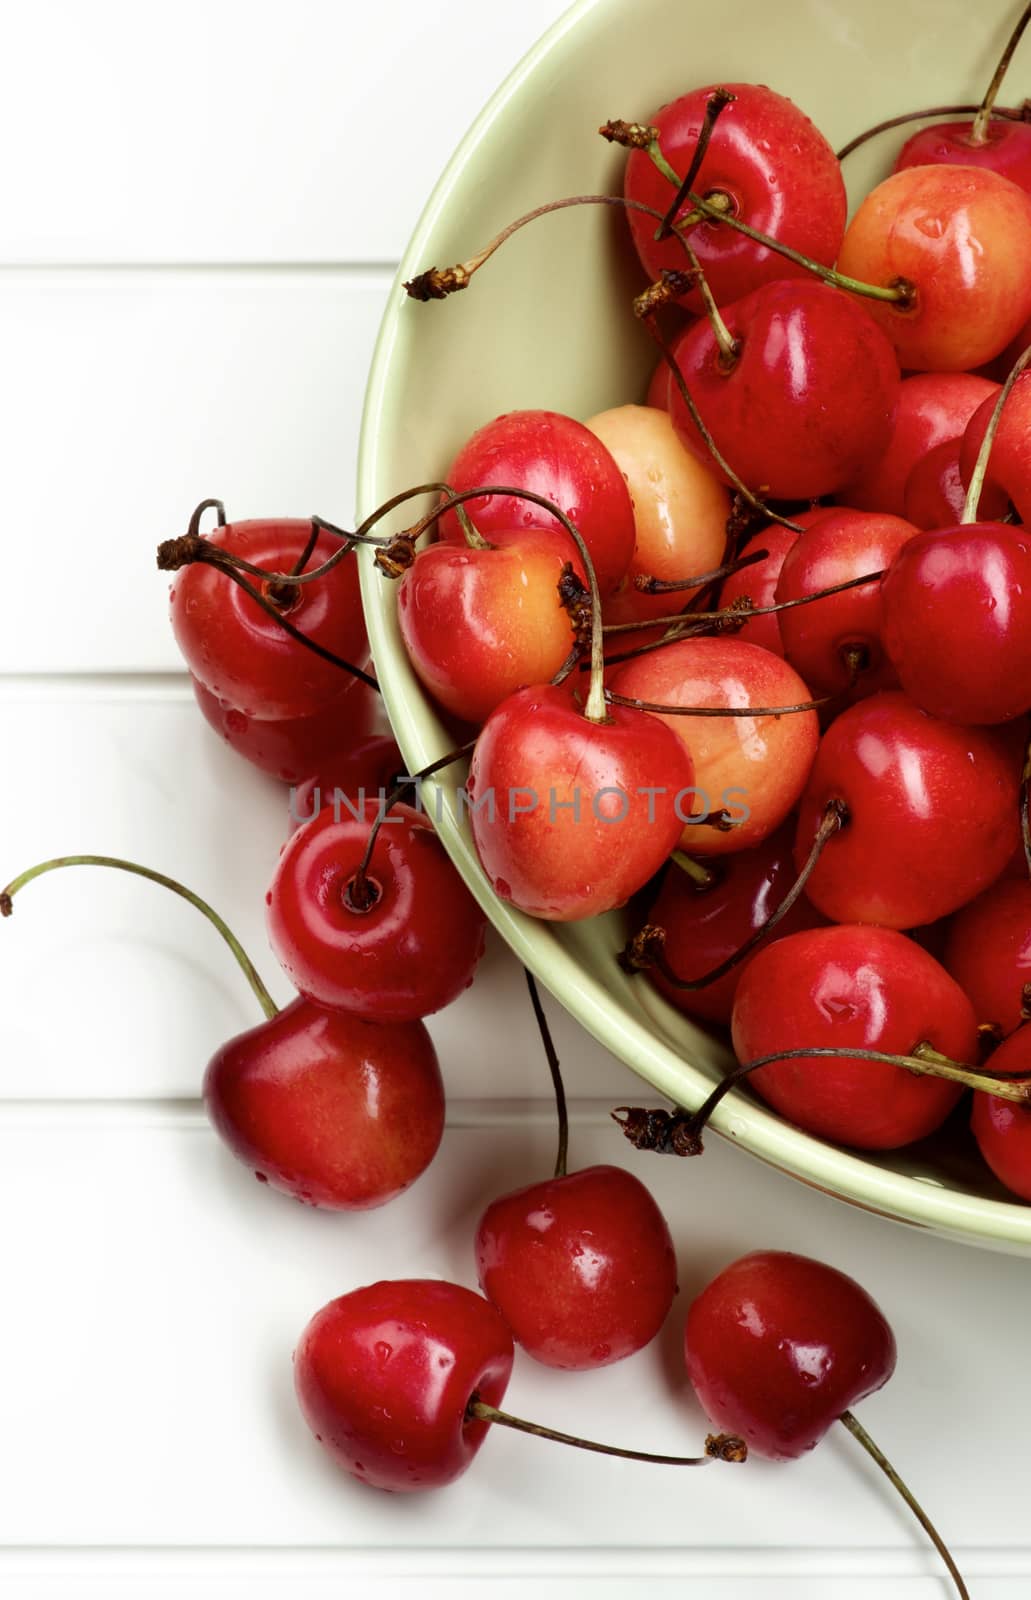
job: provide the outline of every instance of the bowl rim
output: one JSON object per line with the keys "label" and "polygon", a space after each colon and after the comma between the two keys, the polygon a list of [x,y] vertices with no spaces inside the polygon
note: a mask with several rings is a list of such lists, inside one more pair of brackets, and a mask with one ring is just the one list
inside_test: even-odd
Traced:
{"label": "bowl rim", "polygon": [[[757,1102],[726,1098],[713,1117],[711,1129],[787,1175],[860,1209],[958,1240],[1004,1251],[1031,1253],[1031,1206],[964,1193],[930,1179],[893,1171],[871,1163],[862,1154],[815,1139]],[[550,933],[551,925],[526,917],[497,898],[480,868],[446,781],[426,780],[436,826],[451,859],[509,948],[586,1030],[648,1084],[675,1103],[698,1104],[712,1086],[700,1069],[643,1025],[629,1018],[614,1018],[606,991]],[[399,291],[403,282],[434,261],[433,236],[455,189],[488,132],[535,71],[589,15],[621,4],[623,0],[576,0],[519,61],[479,113],[449,159],[419,217],[389,291],[374,350],[365,393],[357,466],[357,508],[360,519],[377,505],[378,438],[389,423],[389,379],[403,314],[415,310]],[[413,695],[431,705],[387,630],[389,587],[375,568],[373,551],[365,546],[358,551],[362,594],[372,653],[391,727],[410,770],[417,771],[442,753],[428,746],[413,707]]]}

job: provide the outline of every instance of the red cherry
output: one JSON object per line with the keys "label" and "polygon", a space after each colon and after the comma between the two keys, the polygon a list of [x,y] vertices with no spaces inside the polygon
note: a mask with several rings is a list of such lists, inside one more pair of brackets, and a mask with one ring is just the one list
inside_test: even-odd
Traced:
{"label": "red cherry", "polygon": [[[708,856],[747,849],[770,835],[788,817],[805,785],[818,743],[817,714],[812,710],[778,717],[691,717],[671,714],[663,718],[693,758],[695,790],[694,801],[683,808],[684,816],[727,812],[733,824],[729,828],[693,823],[683,827],[683,849]],[[786,662],[756,646],[730,637],[684,639],[627,663],[612,677],[612,688],[620,694],[655,704],[726,707],[795,705],[811,699],[807,686]]]}
{"label": "red cherry", "polygon": [[994,118],[988,123],[985,142],[975,144],[970,137],[973,127],[971,120],[940,123],[921,129],[907,140],[896,159],[893,171],[899,172],[913,167],[943,164],[982,167],[1010,180],[1031,194],[1031,126],[1010,119]]}
{"label": "red cherry", "polygon": [[[601,441],[578,421],[559,413],[537,409],[505,413],[477,430],[464,445],[445,474],[445,481],[456,492],[491,484],[535,491],[557,504],[578,529],[588,549],[602,594],[613,592],[626,572],[633,553],[635,536],[632,502],[623,475]],[[577,551],[560,523],[542,508],[514,496],[496,495],[469,500],[464,506],[482,537],[499,544],[531,527],[552,529],[565,560],[572,560],[579,571]],[[440,538],[465,547],[465,537],[453,510],[439,518]]]}
{"label": "red cherry", "polygon": [[375,1024],[298,999],[271,1019],[228,1041],[215,1054],[206,1071],[203,1093],[208,1116],[230,1150],[262,1180],[308,1204],[338,1210],[366,1209],[383,1204],[407,1188],[425,1170],[439,1146],[444,1124],[444,1091],[433,1043],[422,1022]]}
{"label": "red cherry", "polygon": [[345,814],[345,797],[360,802],[365,797],[385,800],[401,776],[407,776],[406,765],[395,741],[389,735],[374,735],[358,742],[336,759],[319,766],[315,774],[296,786],[290,802],[291,832],[326,810],[337,808],[338,813]]}
{"label": "red cherry", "polygon": [[[249,718],[277,721],[311,716],[339,700],[346,677],[343,669],[320,658],[292,637],[230,578],[208,562],[196,562],[178,573],[170,593],[171,626],[191,672],[210,693],[238,708]],[[279,607],[291,624],[320,645],[359,667],[369,659],[356,562],[349,556],[315,582],[295,588]],[[289,575],[305,549],[312,533],[309,519],[257,519],[218,527],[205,537],[207,542],[267,570]],[[341,539],[322,529],[315,542],[308,566],[315,568],[340,549]],[[269,580],[249,579],[278,605],[278,592]]]}
{"label": "red cherry", "polygon": [[688,1374],[705,1412],[715,1425],[738,1432],[757,1453],[779,1460],[795,1459],[814,1447],[844,1412],[886,1383],[896,1367],[896,1344],[890,1327],[874,1301],[853,1279],[825,1264],[789,1252],[761,1251],[745,1256],[722,1271],[691,1304],[685,1331],[685,1355]]}
{"label": "red cherry", "polygon": [[[905,515],[916,527],[928,531],[953,527],[962,521],[966,500],[966,490],[961,473],[962,437],[936,446],[917,462],[906,481],[905,496]],[[1009,509],[1008,497],[993,485],[986,485],[982,490],[978,507],[981,520],[1000,521]]]}
{"label": "red cherry", "polygon": [[[702,419],[725,460],[747,485],[774,499],[810,499],[838,491],[884,452],[890,438],[899,390],[898,364],[887,339],[858,299],[812,279],[773,282],[723,309],[723,319],[740,352],[728,366],[708,321],[698,323],[678,339],[674,352]],[[677,388],[671,389],[671,415],[682,440],[704,465],[713,459]]]}
{"label": "red cherry", "polygon": [[808,854],[825,808],[833,798],[843,801],[849,814],[847,824],[828,841],[807,883],[806,894],[823,913],[835,921],[869,921],[895,928],[913,928],[951,913],[989,885],[1001,873],[1018,841],[1018,802],[1021,754],[1009,732],[959,726],[927,715],[900,691],[888,691],[862,701],[840,715],[824,734],[800,808],[795,862],[799,869]]}
{"label": "red cherry", "polygon": [[849,506],[901,516],[905,515],[905,489],[913,468],[933,449],[946,441],[960,439],[972,415],[985,400],[998,395],[999,386],[980,376],[965,372],[920,373],[903,379],[899,389],[898,407],[889,444],[879,460],[872,462],[864,474],[842,491],[841,499]]}
{"label": "red cherry", "polygon": [[[982,1155],[993,1173],[1006,1188],[1023,1200],[1031,1201],[1031,1107],[982,1092],[973,1095],[971,1127]],[[1031,1076],[1031,1030],[1023,1025],[1007,1039],[991,1057],[990,1071],[1021,1077]]]}
{"label": "red cherry", "polygon": [[[675,581],[718,568],[723,559],[731,497],[712,471],[684,448],[667,413],[628,404],[591,417],[586,425],[604,442],[626,479],[633,503],[636,544],[630,566],[616,593],[605,601],[604,622],[620,623],[667,616],[686,604],[697,590],[689,589],[670,594],[646,594],[637,589],[633,580],[640,574]],[[642,638],[635,634],[632,640],[617,636],[622,649]]]}
{"label": "red cherry", "polygon": [[378,696],[360,681],[340,672],[343,692],[323,710],[307,717],[272,721],[253,718],[209,692],[191,673],[191,684],[198,705],[206,721],[234,751],[262,771],[289,784],[300,783],[314,771],[333,761],[355,741],[367,735],[378,713]]}
{"label": "red cherry", "polygon": [[[992,443],[984,482],[986,489],[991,488],[1012,502],[1022,523],[1031,523],[1031,370],[1018,375],[1002,410],[998,428]],[[964,483],[969,484],[996,403],[990,399],[980,406],[971,419],[964,434],[960,458],[960,467]],[[986,506],[982,494],[981,511]]]}
{"label": "red cherry", "polygon": [[[976,1061],[977,1023],[970,1001],[941,965],[915,942],[888,928],[846,924],[801,932],[773,942],[752,959],[741,978],[734,1005],[732,1031],[735,1052],[742,1063],[784,1050],[851,1047],[910,1056],[917,1045],[927,1042],[954,1061]],[[899,1066],[845,1056],[841,1058],[804,1057],[760,1068],[749,1076],[750,1085],[780,1113],[812,1134],[861,1149],[892,1149],[924,1137],[938,1127],[963,1093],[961,1085],[930,1076],[918,1076]]]}
{"label": "red cherry", "polygon": [[593,723],[579,711],[566,687],[538,687],[512,694],[489,718],[477,740],[466,790],[475,845],[482,865],[496,893],[529,914],[555,921],[575,920],[619,907],[657,871],[677,842],[683,825],[677,813],[678,796],[689,802],[694,771],[683,744],[655,717],[613,705],[606,723]]}
{"label": "red cherry", "polygon": [[483,1214],[475,1239],[479,1284],[510,1327],[517,1342],[538,1361],[561,1369],[584,1370],[616,1362],[649,1344],[666,1319],[676,1291],[676,1261],[668,1227],[650,1192],[632,1174],[614,1166],[600,1165],[530,1185],[494,1200]]}
{"label": "red cherry", "polygon": [[654,370],[648,385],[645,403],[651,408],[668,411],[669,407],[671,372],[665,357],[661,357]]}
{"label": "red cherry", "polygon": [[[997,1023],[1007,1035],[1015,1032],[1022,1020],[1022,990],[1031,980],[1031,889],[1025,864],[1023,878],[1003,878],[951,917],[942,962],[967,994],[980,1021]],[[991,1066],[994,1071],[999,1056],[992,1056]]]}
{"label": "red cherry", "polygon": [[[815,692],[832,693],[855,688],[864,694],[895,685],[895,670],[886,655],[881,638],[881,585],[877,581],[777,613],[786,657]],[[790,601],[886,568],[917,532],[913,525],[897,517],[847,509],[834,509],[817,518],[798,539],[784,561],[776,592],[777,603]]]}
{"label": "red cherry", "polygon": [[[762,85],[734,83],[725,86],[736,98],[719,115],[695,182],[695,191],[709,199],[723,196],[732,215],[823,264],[832,266],[843,236],[847,205],[841,170],[833,149],[807,116],[787,98]],[[723,306],[766,282],[805,272],[768,248],[718,223],[704,222],[692,228],[690,238],[717,301]],[[663,106],[653,119],[664,157],[677,173],[685,176],[697,144],[712,86],[694,90]],[[682,270],[685,263],[681,244],[674,236],[656,243],[654,219],[630,209],[628,217],[633,239],[649,279],[656,280],[664,268]],[[625,195],[665,214],[676,192],[644,151],[630,151],[625,174]],[[683,302],[698,312],[704,308],[695,290]],[[687,201],[678,214],[682,218],[691,208]]]}
{"label": "red cherry", "polygon": [[374,1487],[400,1492],[425,1490],[450,1483],[468,1469],[490,1426],[466,1413],[474,1395],[496,1407],[504,1396],[513,1363],[512,1338],[499,1313],[484,1298],[458,1285],[432,1280],[379,1282],[335,1299],[318,1312],[303,1332],[295,1354],[295,1385],[302,1413],[319,1442],[344,1470]]}
{"label": "red cherry", "polygon": [[889,287],[902,280],[915,288],[915,302],[907,308],[891,302],[866,302],[895,345],[902,367],[926,371],[966,371],[993,359],[1011,339],[1031,313],[1031,198],[1006,178],[978,167],[923,166],[894,174],[875,188],[862,203],[848,227],[838,259],[838,271],[863,281]]}
{"label": "red cherry", "polygon": [[[798,533],[772,522],[744,544],[738,554],[743,558],[763,548],[770,552],[764,561],[741,569],[725,580],[721,590],[719,603],[721,610],[730,607],[735,601],[747,599],[751,606],[760,607],[774,605],[776,587],[786,556],[799,537]],[[737,639],[762,647],[783,658],[784,652],[777,613],[749,618],[734,634]],[[807,511],[794,514],[790,520],[806,527],[826,513],[826,507],[819,506]]]}
{"label": "red cherry", "polygon": [[337,821],[331,807],[296,831],[283,849],[268,897],[268,936],[278,959],[301,994],[321,1005],[355,1013],[374,1021],[409,1021],[440,1010],[468,986],[484,947],[485,918],[454,869],[427,818],[405,805],[394,806],[378,831],[366,879],[374,898],[362,910],[355,880],[380,803],[369,798],[354,817],[345,807]]}
{"label": "red cherry", "polygon": [[[708,863],[709,884],[699,884],[673,862],[667,870],[658,896],[648,912],[648,922],[665,930],[664,955],[677,976],[688,980],[704,976],[740,949],[778,907],[796,879],[791,849],[792,829],[782,829],[754,848]],[[646,968],[648,979],[671,1003],[688,1016],[729,1024],[734,996],[750,957],[717,981],[699,990],[686,990],[670,983],[658,968]],[[802,895],[771,935],[771,939],[820,924],[824,921]]]}
{"label": "red cherry", "polygon": [[440,543],[423,550],[399,582],[398,619],[406,651],[421,682],[445,709],[469,724],[479,724],[515,689],[552,679],[569,656],[575,641],[572,624],[560,601],[558,588],[567,560],[552,531],[519,528],[514,534],[502,533],[498,545],[486,549]]}
{"label": "red cherry", "polygon": [[920,534],[898,552],[881,585],[883,643],[905,691],[922,709],[954,722],[992,725],[1013,719],[1031,708],[1031,534],[999,523],[976,523]]}

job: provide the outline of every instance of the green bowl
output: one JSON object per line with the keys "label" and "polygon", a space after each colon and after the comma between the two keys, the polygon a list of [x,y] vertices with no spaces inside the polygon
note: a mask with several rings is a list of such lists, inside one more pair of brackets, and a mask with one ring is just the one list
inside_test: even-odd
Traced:
{"label": "green bowl", "polygon": [[[875,121],[923,104],[977,99],[1012,17],[1009,0],[781,0],[722,0],[579,0],[526,56],[485,108],[448,164],[415,230],[384,315],[367,391],[359,461],[360,517],[406,486],[438,477],[468,433],[503,410],[545,406],[581,417],[643,395],[654,351],[628,307],[642,281],[627,242],[624,216],[613,207],[576,208],[545,218],[514,237],[465,291],[442,303],[418,304],[404,297],[400,283],[424,268],[459,263],[515,217],[550,198],[619,189],[624,153],[605,144],[594,131],[607,118],[646,119],[665,99],[704,82],[761,80],[797,100],[836,146]],[[661,1000],[643,977],[628,978],[615,963],[625,930],[619,914],[563,927],[529,919],[496,899],[479,867],[456,797],[465,769],[453,767],[426,788],[425,801],[452,859],[508,945],[588,1031],[668,1100],[689,1107],[698,1104],[729,1062],[727,1050]],[[1009,1202],[979,1161],[961,1128],[917,1147],[873,1158],[839,1149],[795,1129],[748,1094],[735,1093],[722,1102],[712,1126],[761,1160],[831,1195],[890,1218],[995,1249],[1031,1254],[1031,1208]],[[371,642],[388,713],[409,770],[417,771],[452,748],[454,740],[411,671],[398,633],[394,587],[378,574],[367,551],[362,554],[362,586]],[[887,171],[899,138],[891,133],[851,156],[845,165],[853,202]]]}

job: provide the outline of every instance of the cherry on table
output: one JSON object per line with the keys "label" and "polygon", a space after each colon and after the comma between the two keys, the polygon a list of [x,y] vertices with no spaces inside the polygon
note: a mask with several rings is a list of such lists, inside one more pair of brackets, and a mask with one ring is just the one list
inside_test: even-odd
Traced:
{"label": "cherry on table", "polygon": [[198,706],[207,723],[235,752],[262,771],[288,784],[300,784],[317,770],[342,757],[355,740],[365,740],[379,714],[379,697],[363,683],[340,672],[341,693],[322,710],[303,717],[275,720],[254,718],[213,694],[191,673],[191,686]]}
{"label": "cherry on table", "polygon": [[292,832],[327,809],[341,815],[349,801],[362,804],[366,797],[386,800],[407,773],[406,765],[395,740],[389,735],[373,734],[339,751],[337,755],[315,764],[303,782],[295,783],[290,800],[290,823]]}

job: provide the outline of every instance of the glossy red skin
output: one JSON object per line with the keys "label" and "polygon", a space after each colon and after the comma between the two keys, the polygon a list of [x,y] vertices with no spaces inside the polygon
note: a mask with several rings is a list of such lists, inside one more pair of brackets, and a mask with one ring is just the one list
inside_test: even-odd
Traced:
{"label": "glossy red skin", "polygon": [[[582,423],[562,414],[542,409],[506,412],[477,430],[458,452],[443,479],[454,492],[494,484],[535,491],[554,502],[568,516],[586,543],[602,594],[613,592],[629,566],[635,543],[633,507],[625,481],[607,449]],[[479,532],[490,541],[500,543],[532,527],[553,529],[564,558],[580,565],[574,546],[561,524],[543,508],[514,496],[495,495],[467,501],[465,507]],[[439,536],[448,543],[466,545],[455,512],[448,512],[439,520]]]}
{"label": "glossy red skin", "polygon": [[985,143],[976,145],[971,142],[972,120],[940,123],[921,129],[907,140],[896,159],[893,170],[900,171],[917,166],[942,164],[984,167],[1008,179],[1031,194],[1031,126],[1007,119],[996,118],[989,121]]}
{"label": "glossy red skin", "polygon": [[[683,745],[658,718],[612,705],[605,724],[590,723],[577,707],[567,686],[530,688],[511,696],[489,718],[477,742],[466,787],[473,837],[481,864],[497,895],[531,915],[562,922],[599,914],[624,904],[658,870],[678,841],[683,825],[676,811],[677,795],[691,788],[695,772]],[[579,791],[580,819],[560,804],[574,805]],[[652,797],[637,791],[648,786],[665,791]],[[494,790],[494,819],[489,814],[487,794]],[[622,789],[622,795],[602,795],[605,789]]]}
{"label": "glossy red skin", "polygon": [[994,172],[971,166],[922,166],[893,174],[868,194],[848,226],[838,259],[839,271],[860,281],[887,286],[904,279],[916,288],[916,304],[900,310],[891,302],[866,301],[871,312],[892,339],[903,367],[915,371],[967,371],[992,360],[1009,343],[1031,312],[1031,196]]}
{"label": "glossy red skin", "polygon": [[361,860],[380,802],[370,797],[357,818],[344,806],[337,821],[331,806],[296,831],[283,849],[267,899],[267,925],[272,950],[300,993],[319,1004],[381,1022],[405,1022],[432,1014],[455,999],[470,983],[484,947],[485,918],[448,858],[428,819],[405,804],[393,807],[377,836],[368,875],[382,893],[370,910],[358,913],[345,903],[346,890]]}
{"label": "glossy red skin", "polygon": [[[973,1097],[971,1127],[982,1155],[993,1173],[1006,1188],[1025,1201],[1031,1201],[1031,1107],[977,1091]],[[992,1071],[1024,1077],[1031,1075],[1031,1033],[1025,1025],[1010,1036],[992,1056],[989,1065]]]}
{"label": "glossy red skin", "polygon": [[[647,921],[666,930],[665,957],[675,972],[684,979],[699,978],[739,950],[780,904],[797,878],[791,848],[793,829],[787,826],[754,848],[709,864],[716,881],[708,888],[701,888],[673,862],[666,871],[659,894],[648,913]],[[659,992],[687,1016],[728,1024],[739,981],[752,956],[717,981],[695,992],[671,985],[655,967],[645,973]],[[822,925],[824,920],[803,894],[770,936],[772,940],[803,929]]]}
{"label": "glossy red skin", "polygon": [[293,788],[290,801],[290,832],[294,831],[325,810],[332,810],[334,804],[345,815],[344,796],[359,802],[366,797],[385,800],[400,775],[407,775],[406,764],[396,743],[390,735],[373,735],[358,742],[348,751]]}
{"label": "glossy red skin", "polygon": [[891,1329],[876,1303],[853,1279],[822,1263],[790,1253],[763,1250],[739,1259],[716,1277],[691,1305],[684,1334],[687,1372],[705,1412],[715,1426],[743,1437],[753,1452],[777,1460],[795,1459],[814,1447],[843,1412],[883,1386],[896,1368],[896,1343]]}
{"label": "glossy red skin", "polygon": [[[338,700],[348,675],[296,641],[230,578],[207,562],[196,562],[177,573],[169,593],[173,631],[191,672],[211,694],[242,711],[246,717],[276,721],[311,716]],[[299,631],[355,666],[367,665],[368,646],[361,603],[356,559],[352,555],[338,563],[325,577],[298,589],[299,600],[284,614]],[[309,519],[255,519],[215,528],[206,541],[266,569],[286,574],[293,570],[311,535]],[[313,569],[340,549],[341,539],[321,530],[308,565]],[[263,581],[249,576],[248,581],[260,589]]]}
{"label": "glossy red skin", "polygon": [[841,498],[847,505],[905,517],[905,491],[912,469],[936,446],[961,437],[972,415],[986,399],[997,396],[1000,387],[984,377],[965,372],[918,373],[902,379],[891,438],[883,455],[854,483],[843,489]]}
{"label": "glossy red skin", "polygon": [[[718,117],[694,187],[703,196],[715,190],[730,196],[739,219],[827,266],[834,262],[844,232],[847,204],[840,165],[830,145],[808,117],[791,102],[764,85],[724,84],[737,97]],[[691,242],[719,305],[736,299],[769,281],[805,273],[779,254],[724,226],[704,223],[691,229]],[[713,87],[706,85],[663,106],[650,122],[659,129],[662,153],[677,173],[684,176],[690,164]],[[671,237],[657,244],[653,217],[630,209],[627,220],[647,277],[657,280],[663,268],[683,269],[685,259],[678,239]],[[625,194],[664,215],[676,191],[643,151],[630,151],[625,174]],[[704,309],[698,293],[684,295],[683,303],[697,312]]]}
{"label": "glossy red skin", "polygon": [[228,1041],[214,1054],[205,1074],[203,1094],[208,1116],[229,1149],[263,1181],[306,1204],[336,1210],[363,1210],[382,1205],[402,1192],[424,1171],[438,1149],[444,1126],[444,1090],[432,1040],[421,1022],[376,1024],[297,999],[272,1019]]}
{"label": "glossy red skin", "polygon": [[439,542],[420,552],[398,585],[398,619],[405,648],[418,677],[440,705],[466,722],[478,726],[508,694],[527,685],[550,681],[568,657],[576,640],[572,625],[560,602],[558,587],[566,562],[552,532],[519,529],[494,548],[478,550]]}
{"label": "glossy red skin", "polygon": [[315,770],[338,759],[356,739],[365,739],[378,713],[378,695],[364,684],[341,673],[340,677],[349,685],[335,702],[309,717],[272,721],[249,717],[237,708],[211,694],[191,673],[191,683],[197,704],[208,724],[234,751],[262,771],[289,784],[299,784]]}
{"label": "glossy red skin", "polygon": [[[925,1040],[955,1061],[972,1062],[977,1060],[977,1020],[969,1000],[948,973],[926,950],[894,929],[842,924],[795,934],[771,944],[751,961],[739,984],[732,1019],[733,1046],[740,1062],[795,1048],[862,1048],[904,1056]],[[747,1078],[752,1088],[781,1114],[811,1134],[859,1149],[894,1149],[926,1136],[939,1126],[961,1096],[963,1087],[939,1078],[915,1075],[898,1066],[849,1058],[803,1058],[762,1067]]]}
{"label": "glossy red skin", "polygon": [[[1015,1031],[1022,1021],[1022,990],[1031,980],[1031,887],[1025,866],[1022,878],[1004,877],[955,914],[948,922],[943,964],[968,995],[981,1022],[996,1022],[1007,1036]],[[995,1067],[997,1054],[990,1064]]]}
{"label": "glossy red skin", "polygon": [[871,922],[898,929],[917,927],[951,913],[987,887],[1004,869],[1017,843],[1021,749],[1010,730],[962,727],[925,714],[902,691],[885,691],[842,712],[824,734],[800,808],[794,859],[799,869],[810,850],[826,805],[832,799],[843,799],[850,815],[847,825],[828,841],[806,887],[806,894],[825,915],[837,922]]}
{"label": "glossy red skin", "polygon": [[515,1340],[535,1359],[549,1366],[570,1370],[587,1370],[614,1363],[642,1348],[656,1336],[670,1310],[677,1287],[674,1248],[666,1221],[644,1184],[621,1168],[599,1165],[519,1189],[490,1203],[479,1224],[475,1244],[479,1285],[510,1326]]}
{"label": "glossy red skin", "polygon": [[975,523],[920,534],[899,552],[881,585],[884,644],[904,689],[923,709],[954,722],[991,725],[1009,721],[1031,708],[1031,532],[998,523]]}
{"label": "glossy red skin", "polygon": [[[927,531],[952,527],[962,520],[966,497],[960,464],[962,449],[962,437],[936,446],[914,466],[906,482],[905,497],[905,518],[921,529]],[[986,484],[980,498],[979,513],[982,520],[1000,520],[1009,510],[1008,497],[995,487]]]}
{"label": "glossy red skin", "polygon": [[[685,824],[681,846],[690,853],[711,856],[743,851],[764,840],[782,824],[802,793],[815,755],[819,734],[815,710],[776,717],[693,717],[674,714],[661,716],[691,756],[698,791],[690,813],[729,811],[736,821],[726,830],[700,823]],[[810,700],[808,687],[789,664],[756,646],[731,636],[681,640],[629,662],[612,675],[611,688],[623,695],[656,704],[712,707],[789,706]]]}
{"label": "glossy red skin", "polygon": [[[1018,376],[1004,406],[992,445],[984,481],[1012,502],[1022,523],[1031,523],[1031,369]],[[960,458],[960,466],[964,484],[969,484],[994,408],[994,402],[988,400],[975,412],[964,433]],[[982,495],[981,510],[985,509],[985,501]]]}
{"label": "glossy red skin", "polygon": [[[787,554],[799,537],[797,533],[776,523],[772,523],[744,543],[739,553],[741,558],[763,548],[769,552],[767,559],[733,574],[725,580],[720,593],[719,606],[724,609],[740,599],[747,599],[750,605],[758,607],[774,604],[776,587]],[[749,618],[733,635],[738,639],[762,647],[781,657],[784,653],[777,613]],[[811,510],[793,515],[791,520],[807,527],[826,512],[826,507],[820,506]]]}
{"label": "glossy red skin", "polygon": [[[864,695],[895,685],[898,679],[881,641],[881,585],[877,581],[777,614],[785,656],[817,694],[852,690]],[[777,602],[788,601],[887,568],[918,531],[912,524],[894,516],[842,508],[829,511],[808,527],[786,557],[776,589]],[[868,662],[856,680],[845,656],[850,649],[860,649]]]}
{"label": "glossy red skin", "polygon": [[[710,323],[701,321],[679,338],[674,351],[696,406],[726,462],[748,486],[773,499],[814,499],[840,490],[884,451],[890,438],[899,391],[899,367],[890,343],[857,299],[812,279],[777,281],[723,308],[724,320],[732,337],[742,343],[732,369],[724,368]],[[672,419],[686,446],[704,463],[713,466],[712,457],[679,392],[672,388],[670,406]]]}
{"label": "glossy red skin", "polygon": [[301,1410],[313,1433],[337,1464],[364,1483],[393,1492],[417,1492],[454,1482],[470,1465],[490,1426],[465,1414],[474,1395],[497,1408],[504,1397],[514,1358],[511,1334],[493,1305],[466,1288],[435,1280],[401,1280],[376,1283],[339,1297],[317,1313],[301,1335],[294,1357],[295,1386]]}

